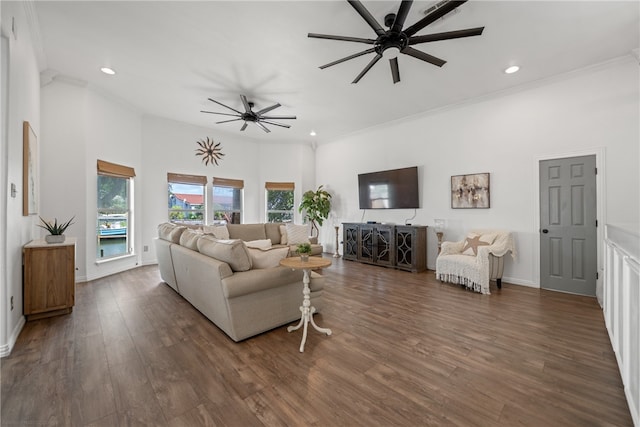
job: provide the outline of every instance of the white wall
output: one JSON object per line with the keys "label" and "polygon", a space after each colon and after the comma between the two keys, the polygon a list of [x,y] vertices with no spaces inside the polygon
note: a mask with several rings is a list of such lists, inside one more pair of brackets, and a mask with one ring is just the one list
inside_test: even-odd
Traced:
{"label": "white wall", "polygon": [[41,165],[42,197],[41,209],[43,217],[65,219],[75,216],[75,222],[65,234],[79,238],[76,250],[76,281],[91,280],[138,266],[141,258],[140,229],[133,228],[135,255],[96,264],[97,159],[128,166],[135,169],[137,176],[134,180],[134,215],[144,216],[139,189],[143,181],[141,154],[141,115],[129,106],[115,99],[110,99],[79,83],[67,83],[62,79],[53,82],[42,88],[42,108],[43,134],[47,143],[42,146],[43,161]]}
{"label": "white wall", "polygon": [[[244,180],[244,223],[265,222],[265,192],[264,185],[266,181],[294,181],[296,186],[295,195],[298,204],[302,193],[311,187],[305,187],[314,181],[315,168],[312,149],[306,145],[278,143],[276,134],[272,134],[274,142],[257,141],[238,132],[229,132],[216,128],[204,128],[156,117],[144,116],[143,121],[143,131],[142,144],[144,181],[141,187],[144,219],[140,223],[142,230],[142,245],[148,247],[148,252],[143,252],[142,260],[143,264],[156,263],[156,258],[153,240],[157,235],[157,225],[168,220],[167,187],[167,172],[207,176],[207,198],[211,193],[211,181],[214,176]],[[207,137],[221,143],[223,156],[218,165],[205,165],[195,153],[197,141]],[[300,223],[300,218],[296,210],[296,222]]]}
{"label": "white wall", "polygon": [[[518,254],[517,259],[505,262],[505,281],[538,287],[537,252],[538,233],[535,226],[538,213],[534,211],[536,197],[536,159],[543,156],[588,150],[602,150],[606,154],[604,194],[598,194],[606,204],[600,222],[637,222],[640,214],[637,184],[640,180],[638,164],[639,146],[639,96],[638,63],[629,57],[543,82],[515,92],[507,93],[383,125],[319,146],[316,153],[316,182],[327,185],[336,195],[336,214],[343,221],[376,221],[402,223],[413,214],[413,210],[374,210],[363,212],[358,209],[357,173],[419,165],[422,207],[411,223],[432,226],[434,217],[447,219],[446,240],[460,240],[469,228],[502,228],[514,231]],[[491,209],[455,210],[450,208],[450,176],[480,172],[491,172]],[[428,267],[435,268],[435,237],[432,230],[428,234]],[[335,230],[326,225],[321,232],[325,241],[330,242]]]}
{"label": "white wall", "polygon": [[[37,216],[22,216],[22,147],[23,121],[29,121],[36,135],[40,138],[40,106],[39,73],[36,56],[30,37],[30,24],[26,14],[26,5],[19,2],[0,2],[0,10],[2,33],[9,39],[8,94],[3,94],[7,102],[7,128],[1,131],[7,137],[3,139],[2,156],[7,158],[3,160],[2,181],[5,185],[15,184],[18,191],[16,198],[8,197],[3,205],[6,211],[1,228],[3,251],[6,258],[0,278],[0,356],[8,355],[24,323],[22,312],[22,246],[31,240],[38,234],[35,227]],[[12,33],[12,17],[15,21],[16,34]],[[14,307],[11,311],[10,302],[13,296]]]}

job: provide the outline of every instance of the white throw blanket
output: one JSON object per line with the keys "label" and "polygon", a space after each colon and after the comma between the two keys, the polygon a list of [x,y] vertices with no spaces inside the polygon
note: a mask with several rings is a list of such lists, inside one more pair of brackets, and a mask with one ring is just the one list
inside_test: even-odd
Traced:
{"label": "white throw blanket", "polygon": [[461,254],[465,241],[455,242],[443,242],[441,252],[436,261],[436,277],[440,280],[452,283],[461,284],[477,292],[490,295],[489,278],[489,253],[499,258],[511,250],[512,258],[517,257],[513,238],[510,232],[502,230],[473,230],[472,232],[479,234],[496,234],[497,236],[494,242],[490,245],[477,247],[477,256],[465,255]]}

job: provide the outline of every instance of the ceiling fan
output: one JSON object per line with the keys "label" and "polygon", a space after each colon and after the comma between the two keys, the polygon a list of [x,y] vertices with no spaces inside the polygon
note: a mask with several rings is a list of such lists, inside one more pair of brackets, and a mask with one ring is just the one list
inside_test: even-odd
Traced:
{"label": "ceiling fan", "polygon": [[241,100],[245,110],[243,113],[222,103],[210,98],[207,99],[234,112],[237,114],[224,113],[200,110],[205,113],[236,117],[238,118],[216,122],[216,124],[226,123],[230,122],[243,120],[244,122],[240,130],[243,131],[247,128],[249,122],[252,122],[269,134],[270,130],[264,125],[266,124],[289,128],[291,126],[271,121],[274,120],[296,119],[296,116],[280,116],[264,115],[267,113],[281,106],[281,104],[277,103],[269,107],[264,108],[258,111],[253,112],[254,103],[248,101],[246,96],[240,95]]}
{"label": "ceiling fan", "polygon": [[309,33],[308,37],[361,43],[373,45],[373,47],[346,57],[318,67],[324,69],[370,53],[376,53],[374,57],[355,79],[352,83],[356,83],[384,56],[389,58],[393,82],[398,84],[400,77],[397,56],[399,52],[440,67],[444,65],[446,61],[413,48],[413,45],[430,42],[481,35],[485,27],[481,27],[416,36],[416,33],[454,10],[466,2],[468,0],[458,1],[446,0],[437,4],[426,16],[407,28],[402,29],[413,1],[401,1],[398,12],[387,14],[383,23],[390,29],[385,30],[359,0],[348,0],[348,2],[376,33],[376,39]]}

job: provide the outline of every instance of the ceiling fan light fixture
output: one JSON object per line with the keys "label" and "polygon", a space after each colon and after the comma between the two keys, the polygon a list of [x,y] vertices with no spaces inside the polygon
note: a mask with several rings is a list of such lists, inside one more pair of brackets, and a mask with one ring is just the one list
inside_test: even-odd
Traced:
{"label": "ceiling fan light fixture", "polygon": [[314,131],[316,130],[311,130],[309,134],[311,136],[315,136],[318,134]]}
{"label": "ceiling fan light fixture", "polygon": [[517,72],[518,70],[519,72],[520,67],[516,65],[512,65],[505,69],[504,72],[506,74],[512,74]]}
{"label": "ceiling fan light fixture", "polygon": [[101,67],[100,69],[104,74],[111,75],[115,75],[116,73],[117,72],[113,69],[105,66],[106,67]]}
{"label": "ceiling fan light fixture", "polygon": [[385,59],[392,59],[397,58],[400,52],[400,48],[396,46],[392,46],[385,49],[382,54]]}

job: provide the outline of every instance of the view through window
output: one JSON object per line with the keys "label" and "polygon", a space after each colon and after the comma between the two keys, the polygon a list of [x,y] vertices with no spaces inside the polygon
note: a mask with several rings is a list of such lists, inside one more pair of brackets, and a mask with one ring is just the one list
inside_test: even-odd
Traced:
{"label": "view through window", "polygon": [[133,247],[131,235],[132,215],[132,193],[134,169],[98,160],[97,195],[97,251],[96,256],[98,260],[127,255],[133,252]]}
{"label": "view through window", "polygon": [[267,182],[265,186],[266,192],[266,214],[267,222],[292,222],[294,218],[294,183],[282,182]]}
{"label": "view through window", "polygon": [[214,223],[223,223],[240,224],[242,220],[242,201],[244,184],[243,180],[230,179],[213,177],[213,207]]}
{"label": "view through window", "polygon": [[168,173],[168,215],[170,222],[188,224],[205,224],[205,202],[206,180],[206,176],[198,176]]}

